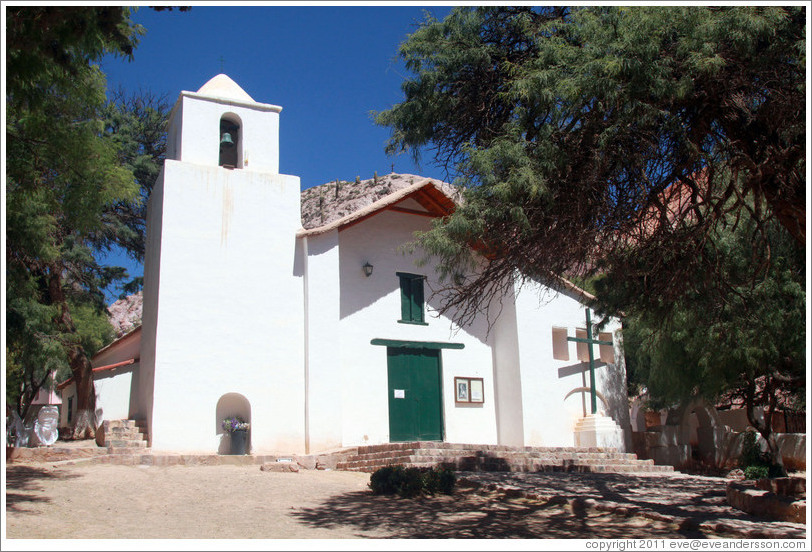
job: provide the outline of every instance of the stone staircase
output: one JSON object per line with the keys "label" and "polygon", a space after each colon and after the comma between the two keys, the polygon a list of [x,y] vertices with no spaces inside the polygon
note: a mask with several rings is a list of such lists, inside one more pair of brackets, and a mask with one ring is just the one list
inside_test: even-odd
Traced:
{"label": "stone staircase", "polygon": [[103,422],[103,442],[96,441],[98,444],[107,448],[108,454],[140,454],[148,451],[147,429],[145,420],[107,420]]}
{"label": "stone staircase", "polygon": [[673,467],[654,465],[653,460],[641,460],[633,453],[623,453],[607,448],[547,447],[514,447],[495,445],[477,445],[422,441],[357,447],[358,451],[336,465],[337,470],[371,472],[381,467],[397,464],[414,467],[435,467],[442,466],[461,471],[550,472],[613,473],[674,472]]}

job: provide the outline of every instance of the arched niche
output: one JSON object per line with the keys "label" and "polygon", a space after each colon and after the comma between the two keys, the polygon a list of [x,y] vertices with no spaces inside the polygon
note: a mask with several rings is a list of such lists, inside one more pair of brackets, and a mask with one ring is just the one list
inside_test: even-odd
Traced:
{"label": "arched niche", "polygon": [[721,466],[728,460],[730,440],[732,433],[724,424],[714,406],[702,399],[695,399],[682,408],[676,411],[674,417],[670,417],[672,421],[677,423],[680,429],[679,434],[680,443],[695,446],[698,459],[712,466]]}
{"label": "arched niche", "polygon": [[[226,393],[219,398],[216,406],[215,419],[216,434],[221,435],[220,443],[218,449],[218,454],[228,454],[230,449],[230,434],[222,428],[222,421],[227,418],[234,417],[238,417],[247,422],[251,423],[251,408],[249,400],[241,394],[237,393]],[[248,450],[250,453],[251,447],[251,437],[253,426],[252,424],[249,428],[247,436],[248,442]]]}
{"label": "arched niche", "polygon": [[219,152],[218,165],[225,168],[234,169],[243,167],[243,136],[241,119],[235,113],[226,113],[220,118],[219,131]]}

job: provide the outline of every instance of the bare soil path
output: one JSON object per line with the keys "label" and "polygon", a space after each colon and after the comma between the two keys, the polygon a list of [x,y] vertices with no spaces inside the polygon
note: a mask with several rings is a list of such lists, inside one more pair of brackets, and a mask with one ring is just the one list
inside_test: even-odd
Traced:
{"label": "bare soil path", "polygon": [[682,528],[672,523],[581,508],[577,505],[507,496],[497,491],[477,491],[463,487],[455,495],[412,500],[372,495],[368,489],[369,474],[331,471],[301,471],[297,473],[271,473],[261,471],[258,465],[242,466],[149,467],[104,465],[10,464],[6,470],[6,526],[8,539],[53,538],[80,539],[116,538],[125,539],[234,539],[475,538],[712,538],[717,535],[695,528]]}

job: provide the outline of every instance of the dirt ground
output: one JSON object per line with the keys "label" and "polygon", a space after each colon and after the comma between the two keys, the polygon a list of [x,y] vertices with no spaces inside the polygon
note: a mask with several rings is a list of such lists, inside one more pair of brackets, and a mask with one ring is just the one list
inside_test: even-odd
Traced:
{"label": "dirt ground", "polygon": [[689,538],[714,537],[697,531],[688,532],[662,522],[593,511],[574,511],[569,506],[500,496],[461,488],[453,495],[412,500],[372,495],[368,489],[369,474],[331,471],[302,471],[298,473],[268,473],[255,466],[148,467],[107,465],[54,467],[48,464],[10,464],[6,470],[6,526],[8,539],[343,539],[374,538],[524,538],[528,539],[573,538]]}

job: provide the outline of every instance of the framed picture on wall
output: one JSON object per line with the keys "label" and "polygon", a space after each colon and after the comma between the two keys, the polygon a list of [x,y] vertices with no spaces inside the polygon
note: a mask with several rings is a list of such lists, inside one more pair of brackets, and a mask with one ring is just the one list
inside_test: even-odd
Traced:
{"label": "framed picture on wall", "polygon": [[455,378],[455,387],[456,393],[455,402],[469,402],[469,379],[465,378]]}
{"label": "framed picture on wall", "polygon": [[470,378],[469,390],[470,402],[475,403],[480,403],[484,402],[484,386],[483,379],[479,378]]}
{"label": "framed picture on wall", "polygon": [[473,403],[475,404],[484,402],[484,383],[483,378],[455,377],[455,402],[460,403],[469,404]]}

